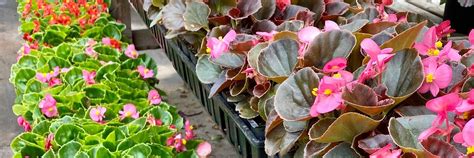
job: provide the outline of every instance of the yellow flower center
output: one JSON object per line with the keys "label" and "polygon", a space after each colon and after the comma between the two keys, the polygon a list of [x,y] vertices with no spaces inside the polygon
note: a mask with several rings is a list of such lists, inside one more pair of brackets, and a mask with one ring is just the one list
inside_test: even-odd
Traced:
{"label": "yellow flower center", "polygon": [[211,48],[207,47],[206,50],[207,53],[210,53],[211,52]]}
{"label": "yellow flower center", "polygon": [[182,144],[185,145],[186,145],[187,141],[184,139],[182,139]]}
{"label": "yellow flower center", "polygon": [[438,49],[429,49],[428,51],[428,55],[431,56],[438,56],[440,52]]}
{"label": "yellow flower center", "polygon": [[336,65],[335,65],[330,68],[333,70],[341,68],[340,67]]}
{"label": "yellow flower center", "polygon": [[318,92],[318,88],[313,88],[312,93],[315,97],[316,96],[318,95],[317,92]]}
{"label": "yellow flower center", "polygon": [[324,94],[328,96],[332,94],[332,90],[330,89],[326,89],[324,92]]}
{"label": "yellow flower center", "polygon": [[467,153],[465,154],[469,155],[474,153],[474,146],[471,146],[467,148]]}
{"label": "yellow flower center", "polygon": [[95,113],[98,117],[100,115],[100,111],[97,110]]}
{"label": "yellow flower center", "polygon": [[189,129],[192,130],[193,130],[193,126],[189,126]]}
{"label": "yellow flower center", "polygon": [[136,51],[132,51],[131,53],[133,56],[137,55],[137,52]]}
{"label": "yellow flower center", "polygon": [[53,107],[51,107],[47,109],[49,110],[47,111],[52,112],[54,110]]}
{"label": "yellow flower center", "polygon": [[219,36],[218,39],[221,40],[224,38],[221,36]]}
{"label": "yellow flower center", "polygon": [[439,49],[443,47],[443,43],[440,41],[439,41],[435,43],[435,46]]}
{"label": "yellow flower center", "polygon": [[337,73],[333,75],[333,78],[339,79],[343,76],[339,73]]}
{"label": "yellow flower center", "polygon": [[431,83],[435,80],[435,76],[431,73],[429,73],[426,77],[426,81],[427,83]]}
{"label": "yellow flower center", "polygon": [[465,120],[469,118],[469,114],[471,113],[468,112],[464,112],[460,117],[461,119],[465,119]]}
{"label": "yellow flower center", "polygon": [[126,112],[125,115],[127,117],[131,116],[131,113],[130,112]]}
{"label": "yellow flower center", "polygon": [[145,68],[144,71],[144,72],[146,75],[149,71],[150,70]]}

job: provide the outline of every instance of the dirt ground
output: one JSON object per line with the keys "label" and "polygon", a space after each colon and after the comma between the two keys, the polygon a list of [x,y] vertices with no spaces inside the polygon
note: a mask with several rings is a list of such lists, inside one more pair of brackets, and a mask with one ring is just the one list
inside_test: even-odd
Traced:
{"label": "dirt ground", "polygon": [[[212,144],[213,150],[211,157],[222,158],[228,158],[239,157],[232,145],[225,139],[223,134],[207,112],[187,87],[183,81],[175,71],[166,56],[161,49],[141,51],[141,53],[146,53],[153,57],[156,61],[158,65],[158,77],[161,81],[160,88],[168,93],[168,97],[169,103],[175,105],[186,114],[198,114],[189,118],[191,122],[195,127],[197,136],[207,140]],[[15,92],[12,86],[8,81],[10,74],[10,68],[12,64],[16,62],[16,53],[21,46],[22,41],[17,29],[19,25],[18,18],[16,11],[16,4],[15,0],[0,0],[0,90],[0,118],[0,158],[9,157],[13,156],[9,146],[12,139],[21,132],[16,122],[16,117],[13,113],[11,107],[15,97]],[[142,29],[146,27],[136,14],[132,16],[133,22],[132,29]]]}

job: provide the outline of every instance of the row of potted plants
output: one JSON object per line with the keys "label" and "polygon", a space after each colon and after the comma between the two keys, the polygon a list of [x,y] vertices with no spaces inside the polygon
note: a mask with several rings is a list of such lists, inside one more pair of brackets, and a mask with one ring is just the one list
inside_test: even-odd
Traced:
{"label": "row of potted plants", "polygon": [[137,52],[132,44],[124,43],[121,32],[125,29],[124,25],[116,22],[108,13],[108,3],[101,0],[93,1],[80,0],[76,1],[65,0],[61,1],[28,0],[19,2],[18,12],[21,16],[21,25],[19,29],[26,42],[19,52],[17,63],[12,66],[10,81],[15,87],[17,96],[12,110],[18,117],[17,122],[25,131],[13,139],[11,147],[15,157],[205,157],[211,153],[211,147],[209,143],[196,138],[190,123],[178,114],[178,109],[164,102],[164,93],[155,88],[159,81],[155,78],[157,71],[155,62],[148,56]]}
{"label": "row of potted plants", "polygon": [[419,15],[407,12],[396,12],[388,7],[394,2],[389,0],[355,1],[329,0],[274,0],[229,0],[200,2],[196,1],[172,0],[165,4],[155,1],[144,1],[154,22],[167,28],[166,38],[177,39],[188,44],[189,48],[194,50],[197,61],[196,72],[201,82],[213,85],[210,96],[223,91],[229,94],[228,100],[236,103],[236,109],[242,118],[262,117],[266,122],[265,139],[265,150],[268,155],[317,156],[329,157],[338,156],[352,156],[390,157],[411,156],[425,157],[436,156],[447,157],[474,156],[473,132],[474,126],[472,75],[474,31],[469,34],[468,40],[452,41],[448,38],[455,30],[451,29],[449,20],[435,25]]}

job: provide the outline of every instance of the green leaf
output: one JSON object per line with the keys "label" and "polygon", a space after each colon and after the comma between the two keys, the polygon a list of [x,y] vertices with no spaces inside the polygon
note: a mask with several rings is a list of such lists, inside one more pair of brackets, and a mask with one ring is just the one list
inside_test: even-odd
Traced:
{"label": "green leaf", "polygon": [[392,144],[393,146],[393,142],[390,136],[391,135],[378,134],[376,136],[370,137],[364,139],[358,140],[357,144],[358,144],[357,146],[368,153],[373,153],[384,147],[388,144]]}
{"label": "green leaf", "polygon": [[[374,130],[379,124],[382,119],[378,120],[373,119],[361,114],[353,112],[349,112],[343,114],[334,121],[330,120],[319,123],[314,124],[309,131],[309,135],[311,140],[315,140],[316,142],[325,143],[339,142],[342,141],[346,142],[351,143],[355,137],[361,134]],[[332,123],[327,128],[327,130],[324,130],[328,123]]]}
{"label": "green leaf", "polygon": [[54,140],[57,144],[62,145],[63,145],[71,141],[77,140],[81,138],[78,138],[85,132],[83,129],[73,124],[64,124],[60,126],[55,133],[54,138]]}
{"label": "green leaf", "polygon": [[52,57],[48,62],[48,66],[49,65],[51,70],[57,66],[60,68],[69,68],[71,65],[72,64],[68,61],[61,58],[56,57]]}
{"label": "green leaf", "polygon": [[125,154],[125,155],[134,157],[135,158],[146,158],[150,156],[151,152],[151,148],[148,146],[144,144],[137,144],[128,150]]}
{"label": "green leaf", "polygon": [[305,133],[302,131],[297,132],[293,132],[291,133],[286,131],[282,123],[280,125],[274,128],[266,134],[265,143],[265,151],[268,155],[272,156],[278,153],[281,155],[286,155],[290,149],[294,146],[299,137],[300,137]]}
{"label": "green leaf", "polygon": [[22,22],[22,24],[20,26],[20,31],[26,33],[33,31],[34,27],[35,29],[35,24],[32,22]]}
{"label": "green leaf", "polygon": [[26,85],[28,81],[34,77],[35,77],[36,73],[34,70],[30,69],[21,69],[15,74],[17,74],[14,79],[14,83],[16,88],[20,90],[21,93],[24,93],[27,87]]}
{"label": "green leaf", "polygon": [[291,121],[295,121],[305,119],[310,117],[309,112],[315,98],[311,93],[312,89],[318,87],[319,83],[319,77],[311,68],[307,67],[300,70],[295,74],[291,76],[280,85],[276,92],[274,104],[276,110],[281,118],[287,120]]}
{"label": "green leaf", "polygon": [[186,10],[186,7],[183,0],[170,0],[166,6],[162,8],[163,17],[162,21],[164,26],[168,29],[173,30],[179,30],[184,27],[184,16],[183,16]]}
{"label": "green leaf", "polygon": [[56,157],[54,151],[55,150],[48,150],[44,155],[43,154],[41,158],[55,158]]}
{"label": "green leaf", "polygon": [[209,7],[213,10],[211,11],[219,13],[222,15],[223,15],[227,14],[229,10],[237,5],[235,0],[209,0],[208,3]]}
{"label": "green leaf", "polygon": [[53,46],[56,46],[62,43],[65,39],[67,35],[66,33],[59,31],[51,29],[48,29],[42,39],[44,42],[49,44]]}
{"label": "green leaf", "polygon": [[75,154],[77,155],[74,155],[74,158],[89,158],[89,157],[85,152],[81,151],[80,151]]}
{"label": "green leaf", "polygon": [[245,55],[239,53],[229,52],[224,52],[223,54],[216,58],[209,58],[212,63],[228,68],[239,68],[245,64]]}
{"label": "green leaf", "polygon": [[121,31],[117,28],[117,26],[113,24],[107,24],[107,25],[103,27],[102,33],[107,37],[109,37],[120,40],[122,37]]}
{"label": "green leaf", "polygon": [[[373,89],[363,84],[354,82],[347,85],[346,86],[343,90],[343,92],[342,97],[347,104],[356,109],[361,111],[366,114],[370,116],[374,116],[379,114],[388,109],[391,105],[395,103],[395,101],[391,99],[387,99],[380,101],[378,99],[377,95]],[[365,95],[360,95],[360,94],[364,94]]]}
{"label": "green leaf", "polygon": [[93,148],[88,151],[88,153],[89,157],[94,158],[109,158],[113,157],[111,152],[106,148],[101,146],[99,146],[94,148]]}
{"label": "green leaf", "polygon": [[422,84],[424,79],[423,68],[422,62],[420,57],[415,49],[405,49],[397,52],[387,64],[385,69],[382,74],[382,82],[387,88],[386,94],[390,97],[395,100],[395,105],[399,103],[404,100],[412,94],[417,91]]}
{"label": "green leaf", "polygon": [[36,65],[38,62],[38,58],[34,57],[36,56],[29,55],[25,55],[21,57],[17,64],[21,66],[23,68],[29,68],[36,69]]}
{"label": "green leaf", "polygon": [[325,158],[357,158],[361,157],[355,150],[351,148],[351,144],[346,142],[344,142],[339,144],[330,150],[322,157]]}
{"label": "green leaf", "polygon": [[247,119],[251,119],[256,117],[260,114],[258,112],[254,111],[251,107],[249,102],[245,100],[236,104],[235,110],[239,112],[239,116],[242,118]]}
{"label": "green leaf", "polygon": [[276,31],[282,32],[283,31],[287,31],[296,32],[300,30],[304,27],[304,22],[300,20],[291,20],[289,21],[285,21],[279,25],[277,26]]}
{"label": "green leaf", "polygon": [[413,152],[421,156],[423,147],[418,139],[418,137],[422,132],[431,127],[431,123],[433,122],[436,117],[435,115],[419,115],[419,116],[392,118],[390,119],[388,129],[389,129],[389,133],[393,140],[395,144],[399,146],[405,152]]}
{"label": "green leaf", "polygon": [[48,121],[41,121],[41,122],[37,124],[37,125],[33,127],[32,132],[40,135],[47,135],[45,134],[49,133],[49,129],[51,125],[52,124]]}
{"label": "green leaf", "polygon": [[266,42],[264,43],[260,43],[256,45],[250,50],[249,51],[247,56],[247,60],[250,67],[256,70],[258,66],[258,58],[260,54],[262,49],[266,48],[268,45],[268,43]]}
{"label": "green leaf", "polygon": [[177,154],[176,157],[177,158],[198,158],[198,156],[194,150],[187,150],[189,151],[185,151]]}
{"label": "green leaf", "polygon": [[238,20],[247,18],[247,17],[256,13],[262,6],[261,0],[239,0],[237,4],[237,8],[240,14],[238,15],[232,15],[232,10],[230,11],[229,12],[231,18],[238,19]]}
{"label": "green leaf", "polygon": [[276,41],[272,43],[266,48],[262,49],[260,54],[258,57],[258,62],[257,71],[261,74],[277,82],[281,82],[285,79],[292,73],[296,66],[298,62],[298,54],[299,44],[295,40],[289,39],[282,39]]}
{"label": "green leaf", "polygon": [[427,21],[424,21],[414,26],[409,29],[404,31],[388,41],[381,45],[381,48],[393,48],[393,52],[397,52],[403,49],[407,48],[411,48],[416,40],[418,35],[423,28],[427,23]]}
{"label": "green leaf", "polygon": [[322,157],[322,154],[326,153],[329,147],[331,147],[332,146],[328,143],[319,143],[315,141],[309,140],[311,141],[308,141],[304,149],[304,157]]}
{"label": "green leaf", "polygon": [[210,14],[210,9],[205,3],[201,2],[190,2],[186,3],[186,9],[183,15],[185,29],[189,31],[197,31],[202,28],[208,30],[208,17]]}
{"label": "green leaf", "polygon": [[111,63],[107,64],[98,69],[97,72],[95,79],[97,81],[101,81],[104,77],[106,74],[113,73],[119,69],[120,65],[121,64],[115,63]]}
{"label": "green leaf", "polygon": [[197,63],[196,66],[196,74],[198,78],[202,83],[207,84],[211,84],[215,82],[218,78],[222,71],[222,70],[220,67],[220,66],[214,64],[209,61],[209,55],[204,55],[199,58]]}
{"label": "green leaf", "polygon": [[261,0],[262,6],[263,7],[259,9],[258,12],[253,15],[255,18],[261,20],[266,19],[270,19],[273,15],[276,9],[276,1],[272,0]]}
{"label": "green leaf", "polygon": [[322,69],[325,64],[331,60],[337,57],[343,57],[347,58],[350,54],[355,46],[356,42],[356,38],[351,32],[344,30],[333,30],[331,31],[322,33],[315,37],[309,46],[304,55],[304,62],[306,66],[314,66],[320,69]]}
{"label": "green leaf", "polygon": [[12,109],[15,115],[19,116],[20,115],[24,115],[29,110],[28,107],[22,104],[14,104],[12,107]]}
{"label": "green leaf", "polygon": [[73,68],[72,68],[65,74],[64,79],[69,85],[73,85],[79,80],[83,78],[82,73],[83,72],[79,69],[75,67]]}
{"label": "green leaf", "polygon": [[433,157],[452,158],[456,158],[463,157],[463,154],[459,151],[452,145],[444,141],[440,140],[436,138],[431,137],[427,139],[422,141],[421,143],[425,152],[428,157]]}
{"label": "green leaf", "polygon": [[71,155],[76,155],[76,153],[80,151],[81,147],[81,144],[75,141],[71,141],[61,146],[61,147],[58,152],[58,154],[59,158],[67,158],[73,156]]}
{"label": "green leaf", "polygon": [[347,24],[341,26],[341,29],[345,29],[352,32],[356,32],[363,28],[365,25],[369,23],[369,20],[365,19],[358,19],[356,20],[355,20]]}
{"label": "green leaf", "polygon": [[13,139],[11,143],[11,148],[14,153],[18,152],[22,155],[24,156],[28,155],[29,156],[38,157],[44,154],[44,152],[45,152],[43,147],[39,145],[44,139],[43,137],[37,134],[33,133],[22,133]]}

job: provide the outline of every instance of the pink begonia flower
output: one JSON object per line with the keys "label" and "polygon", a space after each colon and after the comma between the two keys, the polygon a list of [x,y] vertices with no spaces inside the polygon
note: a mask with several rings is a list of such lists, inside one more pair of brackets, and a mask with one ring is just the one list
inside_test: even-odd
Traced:
{"label": "pink begonia flower", "polygon": [[19,126],[23,127],[24,131],[27,132],[31,131],[32,129],[30,124],[24,117],[20,116],[17,118],[17,122]]}
{"label": "pink begonia flower", "polygon": [[127,104],[125,105],[124,106],[123,111],[119,111],[120,116],[120,120],[122,120],[127,117],[130,117],[136,119],[139,117],[139,113],[137,111],[136,107],[132,104]]}
{"label": "pink begonia flower", "polygon": [[401,149],[395,150],[391,150],[392,144],[389,143],[384,147],[378,150],[372,154],[371,153],[370,158],[399,158],[402,152]]}
{"label": "pink begonia flower", "polygon": [[471,89],[468,94],[468,97],[462,101],[462,102],[456,109],[457,112],[460,113],[468,112],[469,111],[474,110],[474,89]]}
{"label": "pink begonia flower", "polygon": [[157,105],[161,103],[162,100],[160,95],[157,90],[153,89],[152,91],[151,89],[148,93],[148,99],[151,105],[152,104]]}
{"label": "pink begonia flower", "polygon": [[253,69],[255,68],[249,67],[242,72],[243,73],[245,73],[247,78],[251,78],[251,79],[255,77],[256,75],[256,71]]}
{"label": "pink begonia flower", "polygon": [[468,38],[470,43],[471,44],[470,49],[474,49],[474,29],[472,29],[469,34]]}
{"label": "pink begonia flower", "polygon": [[345,69],[347,65],[347,61],[346,59],[342,57],[337,57],[339,58],[335,58],[326,63],[324,67],[323,68],[323,72],[325,73],[329,73],[338,72]]}
{"label": "pink begonia flower", "polygon": [[309,26],[302,29],[297,33],[298,37],[298,39],[302,42],[306,44],[308,44],[318,35],[322,32],[322,31],[317,28],[313,26]]}
{"label": "pink begonia flower", "polygon": [[441,38],[450,34],[456,31],[453,29],[451,29],[451,24],[450,20],[446,20],[440,23],[436,26],[435,25],[436,34],[438,38]]}
{"label": "pink begonia flower", "polygon": [[86,70],[82,70],[83,78],[85,80],[86,84],[90,85],[95,84],[95,80],[94,79],[96,75],[96,72],[94,71],[90,72]]}
{"label": "pink begonia flower", "polygon": [[112,43],[110,38],[108,37],[104,37],[106,38],[102,38],[102,43],[109,46],[112,46]]}
{"label": "pink begonia flower", "polygon": [[316,117],[320,115],[321,114],[327,113],[337,109],[341,109],[343,104],[342,93],[341,89],[338,83],[338,81],[331,77],[325,76],[324,76],[320,83],[319,87],[314,89],[313,89],[312,93],[316,96],[315,100],[310,110],[310,114],[312,117]]}
{"label": "pink begonia flower", "polygon": [[425,34],[421,42],[418,43],[418,42],[414,44],[414,48],[418,51],[419,54],[427,56],[435,56],[439,55],[440,51],[439,49],[443,47],[442,42],[438,41],[438,38],[436,34],[436,29],[435,27],[431,27]]}
{"label": "pink begonia flower", "polygon": [[45,141],[45,151],[47,151],[52,148],[53,145],[52,142],[54,138],[54,133],[50,133],[47,137]]}
{"label": "pink begonia flower", "polygon": [[90,47],[95,45],[98,43],[96,41],[92,39],[88,39],[87,44],[86,42],[86,47]]}
{"label": "pink begonia flower", "polygon": [[146,120],[150,125],[155,126],[160,126],[164,123],[159,119],[155,119],[152,115],[148,115]]}
{"label": "pink begonia flower", "polygon": [[146,79],[147,78],[152,78],[154,75],[154,71],[149,69],[144,66],[141,65],[137,67],[137,70],[142,77],[142,78]]}
{"label": "pink begonia flower", "polygon": [[276,7],[282,12],[285,10],[288,5],[291,5],[291,0],[276,0]]}
{"label": "pink begonia flower", "polygon": [[56,100],[49,94],[47,94],[43,100],[39,103],[39,107],[41,110],[41,112],[49,118],[56,116],[58,116],[58,113],[56,105]]}
{"label": "pink begonia flower", "polygon": [[324,28],[324,32],[327,32],[333,30],[340,30],[340,28],[338,24],[333,21],[329,20],[326,20],[325,23]]}
{"label": "pink begonia flower", "polygon": [[19,55],[17,56],[16,60],[18,61],[24,56],[30,54],[32,48],[27,44],[24,44],[22,48],[21,49],[23,50],[21,50]]}
{"label": "pink begonia flower", "polygon": [[176,152],[182,152],[187,150],[185,146],[187,142],[187,140],[183,138],[181,134],[177,134],[177,135],[169,137],[166,142],[167,146],[169,146],[176,149]]}
{"label": "pink begonia flower", "polygon": [[58,76],[60,72],[60,69],[57,65],[54,69],[53,67],[53,71],[51,71],[48,73],[38,73],[36,74],[36,78],[40,81],[44,83],[48,83],[51,79]]}
{"label": "pink begonia flower", "polygon": [[200,158],[205,158],[212,152],[212,148],[211,144],[206,141],[202,142],[197,146],[196,152],[199,157]]}
{"label": "pink begonia flower", "polygon": [[457,143],[459,143],[468,148],[467,149],[466,155],[469,155],[474,154],[474,119],[469,120],[464,127],[461,132],[457,133],[454,137],[454,141]]}
{"label": "pink begonia flower", "polygon": [[448,134],[449,134],[454,127],[453,125],[449,124],[446,125],[447,128],[445,130],[441,129],[441,124],[442,126],[443,122],[449,123],[448,118],[448,112],[454,112],[456,108],[462,100],[461,99],[458,95],[457,93],[451,93],[440,97],[429,100],[426,104],[427,109],[428,109],[436,113],[437,113],[437,115],[436,119],[432,122],[432,126],[421,133],[418,138],[420,140],[424,140],[428,138],[430,136],[437,132],[441,132],[443,135]]}
{"label": "pink begonia flower", "polygon": [[57,85],[61,85],[62,83],[61,79],[57,78],[51,78],[48,83],[49,88],[50,87],[53,87]]}
{"label": "pink begonia flower", "polygon": [[270,32],[256,32],[257,35],[261,36],[264,40],[265,41],[269,41],[273,39],[274,35],[278,33],[277,31],[272,31]]}
{"label": "pink begonia flower", "polygon": [[85,51],[85,54],[91,57],[95,58],[99,55],[98,54],[93,48],[94,47],[87,47]]}
{"label": "pink begonia flower", "polygon": [[89,113],[90,118],[94,121],[100,123],[102,122],[105,117],[106,108],[105,107],[97,106],[96,108],[92,108]]}
{"label": "pink begonia flower", "polygon": [[371,39],[370,38],[366,38],[360,43],[361,47],[364,51],[370,58],[368,64],[377,65],[376,67],[375,67],[378,72],[382,72],[384,68],[385,63],[387,63],[395,54],[392,53],[393,49],[392,48],[388,48],[382,49]]}
{"label": "pink begonia flower", "polygon": [[[441,63],[445,63],[449,61],[453,61],[458,62],[461,60],[461,55],[459,55],[459,51],[454,49],[452,49],[452,41],[449,41],[443,48],[441,51],[437,50],[431,52],[433,52],[432,54],[428,54],[429,56],[424,59],[423,58],[423,63],[436,62]],[[441,44],[442,46],[442,42],[437,44]],[[425,64],[424,66],[426,66]]]}
{"label": "pink begonia flower", "polygon": [[135,59],[137,59],[139,55],[133,44],[130,44],[125,51],[125,55],[130,58]]}
{"label": "pink begonia flower", "polygon": [[439,92],[439,90],[448,87],[452,79],[452,70],[450,66],[445,64],[443,64],[438,67],[438,64],[435,62],[429,62],[431,63],[427,63],[424,69],[424,74],[425,78],[423,83],[418,92],[423,93],[430,91],[433,96],[437,96]]}
{"label": "pink begonia flower", "polygon": [[223,38],[221,37],[218,38],[214,37],[208,37],[206,46],[207,46],[206,52],[210,53],[212,59],[213,57],[214,59],[219,57],[225,52],[229,50],[230,44],[235,39],[237,35],[235,31],[231,29]]}
{"label": "pink begonia flower", "polygon": [[185,124],[185,138],[186,140],[190,140],[190,139],[194,138],[193,126],[190,124],[189,120],[186,120],[184,126]]}

